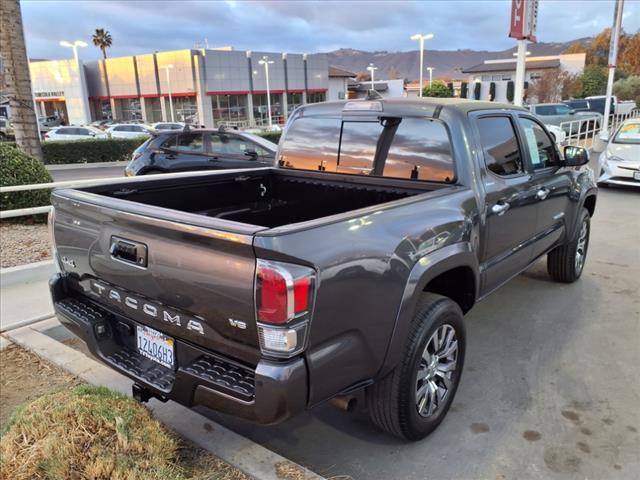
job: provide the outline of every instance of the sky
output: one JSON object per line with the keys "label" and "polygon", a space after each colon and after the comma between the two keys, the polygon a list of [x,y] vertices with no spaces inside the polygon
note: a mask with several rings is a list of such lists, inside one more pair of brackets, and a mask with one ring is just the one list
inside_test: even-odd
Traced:
{"label": "sky", "polygon": [[[203,47],[207,41],[210,47],[231,46],[238,50],[249,50],[303,53],[327,52],[343,47],[372,51],[407,51],[417,49],[417,42],[410,41],[409,36],[415,33],[434,33],[434,39],[427,42],[427,48],[442,50],[470,49],[479,50],[501,50],[513,47],[516,42],[507,36],[511,4],[510,0],[393,1],[248,1],[70,0],[21,0],[28,54],[31,58],[54,59],[71,56],[71,51],[59,46],[60,40],[84,40],[91,46],[80,50],[81,59],[100,59],[100,51],[91,44],[91,36],[96,28],[104,28],[111,33],[114,42],[108,56],[120,56],[194,47],[198,43]],[[613,23],[614,0],[540,0],[537,37],[540,42],[562,42],[594,35]],[[640,28],[640,0],[626,0],[623,21],[625,32],[637,32]]]}

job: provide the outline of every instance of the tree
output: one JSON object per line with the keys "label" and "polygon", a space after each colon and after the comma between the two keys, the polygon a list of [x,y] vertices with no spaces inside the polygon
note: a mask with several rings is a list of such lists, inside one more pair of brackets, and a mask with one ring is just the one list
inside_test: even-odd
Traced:
{"label": "tree", "polygon": [[474,98],[475,100],[479,100],[481,95],[481,82],[477,81],[479,82],[475,82],[474,89]]}
{"label": "tree", "polygon": [[107,58],[106,50],[112,46],[112,38],[109,32],[104,29],[100,28],[101,29],[96,29],[94,34],[92,38],[94,46],[98,47],[102,52],[104,60]]}
{"label": "tree", "polygon": [[425,87],[423,90],[423,97],[433,97],[448,98],[452,97],[452,93],[445,83],[439,80],[435,80],[430,87]]}
{"label": "tree", "polygon": [[401,78],[399,73],[395,66],[390,66],[388,69],[388,79],[392,80]]}
{"label": "tree", "polygon": [[508,81],[507,85],[506,94],[506,95],[508,102],[512,103],[514,100],[515,90],[515,86],[514,81]]}
{"label": "tree", "polygon": [[495,101],[496,86],[495,82],[490,82],[489,97],[489,101]]}
{"label": "tree", "polygon": [[615,82],[613,86],[613,91],[619,100],[634,100],[639,109],[640,107],[640,75],[633,75]]}
{"label": "tree", "polygon": [[34,103],[27,55],[19,0],[1,0],[0,5],[0,52],[4,65],[4,85],[0,85],[8,98],[11,109],[11,115],[17,147],[22,151],[40,160],[43,158]]}
{"label": "tree", "polygon": [[582,93],[581,83],[577,75],[564,71],[548,70],[532,83],[530,90],[529,95],[535,97],[538,103],[558,102],[562,100],[577,96]]}
{"label": "tree", "polygon": [[[627,34],[622,31],[619,39],[616,78],[623,78],[629,75],[640,75],[640,31],[633,34]],[[607,28],[592,39],[591,42],[585,44],[578,42],[571,44],[563,53],[567,54],[576,53],[586,53],[586,65],[595,65],[607,68],[611,35],[611,29]]]}
{"label": "tree", "polygon": [[605,94],[607,81],[606,69],[597,65],[587,65],[582,74],[578,77],[582,85],[582,90],[578,96],[582,97]]}
{"label": "tree", "polygon": [[468,86],[467,82],[463,81],[461,83],[460,97],[466,99],[468,96]]}
{"label": "tree", "polygon": [[369,73],[365,71],[361,71],[356,73],[356,78],[355,76],[356,81],[360,82],[369,81],[371,80],[371,77]]}

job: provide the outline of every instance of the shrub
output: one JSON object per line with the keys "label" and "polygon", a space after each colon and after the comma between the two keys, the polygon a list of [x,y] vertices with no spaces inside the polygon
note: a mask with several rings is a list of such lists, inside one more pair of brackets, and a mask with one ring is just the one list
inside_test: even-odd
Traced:
{"label": "shrub", "polygon": [[475,100],[479,100],[481,95],[481,84],[480,82],[476,82],[474,86],[474,96]]}
{"label": "shrub", "polygon": [[278,144],[282,133],[280,132],[263,132],[265,133],[260,133],[259,136],[276,144]]}
{"label": "shrub", "polygon": [[619,100],[636,100],[636,104],[639,97],[640,99],[640,75],[632,75],[620,80],[616,81],[613,86],[613,93],[617,96]]}
{"label": "shrub", "polygon": [[495,82],[490,82],[489,99],[491,101],[495,101],[496,86]]}
{"label": "shrub", "polygon": [[0,441],[1,470],[15,480],[38,478],[65,479],[77,478],[110,479],[181,480],[185,478],[177,462],[177,439],[152,416],[148,410],[133,400],[103,387],[82,386],[71,390],[43,396],[20,409],[11,420]]}
{"label": "shrub", "polygon": [[506,95],[507,99],[509,102],[513,102],[514,100],[515,87],[513,81],[508,81],[507,86]]}
{"label": "shrub", "polygon": [[444,82],[440,81],[434,81],[430,87],[425,87],[423,90],[423,97],[434,97],[447,98],[452,97],[452,93]]}
{"label": "shrub", "polygon": [[467,82],[462,81],[461,84],[460,97],[466,99],[468,96],[468,86]]}
{"label": "shrub", "polygon": [[[53,182],[53,180],[41,162],[10,145],[1,142],[0,147],[0,186],[9,186]],[[49,189],[4,193],[0,194],[0,210],[8,210],[49,205]]]}
{"label": "shrub", "polygon": [[51,141],[42,143],[43,156],[45,164],[91,163],[98,162],[125,161],[130,160],[134,150],[143,143],[147,138],[126,139],[95,139],[75,141]]}

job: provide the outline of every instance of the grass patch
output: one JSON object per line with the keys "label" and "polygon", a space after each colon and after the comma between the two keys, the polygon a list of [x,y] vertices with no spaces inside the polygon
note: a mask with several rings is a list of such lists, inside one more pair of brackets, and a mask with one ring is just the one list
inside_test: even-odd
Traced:
{"label": "grass patch", "polygon": [[246,475],[204,451],[184,441],[153,418],[149,410],[127,397],[104,387],[82,385],[68,390],[47,394],[18,409],[6,426],[0,442],[0,478],[15,480],[39,479],[136,480],[232,480],[249,480]]}

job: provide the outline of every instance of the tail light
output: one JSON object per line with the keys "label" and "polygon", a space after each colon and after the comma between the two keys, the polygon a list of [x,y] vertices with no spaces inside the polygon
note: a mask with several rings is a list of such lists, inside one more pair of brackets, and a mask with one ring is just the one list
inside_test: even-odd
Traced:
{"label": "tail light", "polygon": [[256,313],[261,350],[268,355],[282,357],[289,357],[298,353],[305,348],[306,333],[312,309],[315,286],[315,271],[311,268],[280,262],[258,260],[256,272]]}

